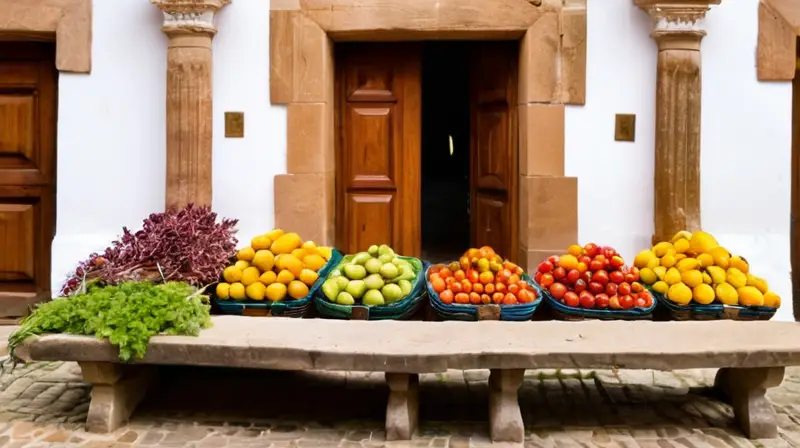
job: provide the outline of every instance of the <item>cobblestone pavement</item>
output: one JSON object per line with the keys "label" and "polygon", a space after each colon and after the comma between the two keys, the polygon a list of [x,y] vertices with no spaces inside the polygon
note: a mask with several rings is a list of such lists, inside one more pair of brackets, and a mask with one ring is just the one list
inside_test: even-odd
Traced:
{"label": "cobblestone pavement", "polygon": [[[382,375],[314,372],[273,372],[224,369],[173,368],[163,371],[159,385],[137,411],[129,425],[110,435],[90,435],[81,430],[88,409],[90,388],[81,381],[79,368],[73,363],[37,363],[0,377],[0,448],[77,446],[100,448],[143,446],[215,448],[220,447],[476,447],[489,445],[486,407],[488,371],[450,371],[445,374],[424,375],[421,380],[421,426],[418,436],[410,442],[384,442],[383,421],[386,391]],[[713,381],[714,370],[662,372],[646,371],[528,371],[520,396],[527,429],[525,447],[638,447],[646,448],[695,447],[800,447],[800,369],[790,369],[782,386],[771,391],[769,395],[778,412],[780,435],[779,439],[747,441],[733,424],[731,407],[711,398],[708,387]]]}

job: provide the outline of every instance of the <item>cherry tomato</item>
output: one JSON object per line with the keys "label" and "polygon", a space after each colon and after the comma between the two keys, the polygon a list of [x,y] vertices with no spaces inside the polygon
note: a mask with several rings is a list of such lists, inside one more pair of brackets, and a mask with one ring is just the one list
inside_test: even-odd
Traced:
{"label": "cherry tomato", "polygon": [[596,297],[587,291],[583,291],[579,296],[581,308],[594,308],[596,301]]}
{"label": "cherry tomato", "polygon": [[621,305],[623,309],[630,309],[634,307],[634,300],[632,296],[630,295],[625,295],[620,297],[620,305]]}
{"label": "cherry tomato", "polygon": [[580,300],[578,294],[572,291],[568,291],[570,292],[566,292],[564,296],[563,296],[565,304],[570,307],[576,307],[576,308],[580,306]]}
{"label": "cherry tomato", "polygon": [[604,285],[608,283],[609,282],[609,278],[608,273],[604,270],[599,270],[595,272],[594,272],[592,276],[592,281],[600,283]]}
{"label": "cherry tomato", "polygon": [[618,294],[624,296],[631,294],[631,285],[625,282],[624,282],[619,285],[618,290]]}
{"label": "cherry tomato", "polygon": [[619,296],[615,295],[609,298],[609,308],[617,310],[622,309]]}
{"label": "cherry tomato", "polygon": [[440,298],[442,302],[446,304],[450,304],[452,303],[454,299],[454,295],[452,291],[448,290],[443,290],[439,295]]}
{"label": "cherry tomato", "polygon": [[609,307],[609,296],[601,293],[602,294],[597,294],[595,297],[595,305],[597,308],[604,309]]}
{"label": "cherry tomato", "polygon": [[625,275],[621,272],[617,270],[618,271],[613,271],[609,273],[609,280],[614,283],[619,284],[625,281]]}
{"label": "cherry tomato", "polygon": [[559,266],[559,267],[555,268],[553,272],[553,277],[558,281],[562,281],[566,279],[566,270],[563,268]]}
{"label": "cherry tomato", "polygon": [[470,302],[469,299],[469,295],[465,293],[462,292],[455,295],[455,302],[461,304],[467,304]]}
{"label": "cherry tomato", "polygon": [[588,256],[593,258],[594,257],[600,253],[600,248],[594,243],[589,243],[584,246],[584,251]]}
{"label": "cherry tomato", "polygon": [[589,282],[588,286],[588,290],[594,294],[598,294],[603,292],[605,287],[601,284],[597,282],[591,281],[593,282]]}
{"label": "cherry tomato", "polygon": [[567,271],[566,280],[568,284],[575,284],[580,278],[580,273],[578,269],[573,269],[568,272]]}
{"label": "cherry tomato", "polygon": [[567,288],[563,284],[559,283],[555,283],[550,286],[549,291],[552,296],[557,300],[563,298],[567,292]]}
{"label": "cherry tomato", "polygon": [[605,285],[605,289],[604,290],[607,295],[612,296],[617,294],[618,290],[618,285],[614,283],[609,283]]}
{"label": "cherry tomato", "polygon": [[573,290],[579,294],[587,288],[587,281],[586,283],[584,279],[578,279],[575,283],[573,287]]}

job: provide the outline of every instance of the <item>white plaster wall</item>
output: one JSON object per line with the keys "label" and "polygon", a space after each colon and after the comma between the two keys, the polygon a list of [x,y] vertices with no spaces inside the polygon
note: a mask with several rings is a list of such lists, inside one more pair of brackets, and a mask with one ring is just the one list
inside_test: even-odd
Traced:
{"label": "white plaster wall", "polygon": [[[123,225],[137,227],[144,216],[164,208],[164,125],[166,37],[160,32],[161,15],[154,6],[140,0],[95,0],[93,74],[60,76],[58,187],[58,230],[54,244],[53,285],[55,289],[75,263],[116,236]],[[708,36],[703,43],[703,223],[727,248],[748,258],[755,273],[766,277],[785,301],[778,318],[791,321],[789,265],[790,147],[791,86],[786,83],[761,83],[756,80],[755,63],[757,0],[738,0],[713,8],[707,19]],[[567,108],[567,175],[579,177],[580,241],[614,245],[628,258],[648,245],[653,229],[652,207],[656,45],[649,37],[650,19],[627,0],[589,2],[587,105]],[[222,216],[240,218],[240,239],[245,241],[273,225],[273,175],[285,172],[285,108],[269,105],[269,2],[264,0],[234,0],[218,16],[219,33],[214,41],[214,208]],[[632,144],[613,141],[614,113],[637,114],[637,139]],[[223,137],[224,111],[245,111],[245,139],[227,139]]]}

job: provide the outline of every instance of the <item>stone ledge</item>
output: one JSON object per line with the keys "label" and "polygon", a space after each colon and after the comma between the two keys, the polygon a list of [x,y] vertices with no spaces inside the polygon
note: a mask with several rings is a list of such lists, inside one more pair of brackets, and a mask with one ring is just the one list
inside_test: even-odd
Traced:
{"label": "stone ledge", "polygon": [[[337,321],[316,319],[258,318],[231,316],[213,316],[214,326],[197,337],[162,336],[153,338],[142,363],[239,367],[284,370],[339,370],[393,372],[443,372],[449,369],[525,369],[548,368],[601,369],[605,368],[666,370],[698,368],[787,366],[800,365],[800,326],[794,323],[713,321],[709,322],[535,322],[519,323],[497,322],[457,322]],[[118,351],[107,342],[90,337],[49,335],[28,341],[23,347],[34,361],[118,362]]]}

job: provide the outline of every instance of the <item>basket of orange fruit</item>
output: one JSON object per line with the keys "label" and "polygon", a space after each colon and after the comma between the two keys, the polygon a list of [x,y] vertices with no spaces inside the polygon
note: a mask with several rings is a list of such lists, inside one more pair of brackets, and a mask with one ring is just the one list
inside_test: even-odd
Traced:
{"label": "basket of orange fruit", "polygon": [[501,257],[489,246],[468,249],[458,261],[430,266],[426,273],[426,285],[432,308],[441,319],[469,321],[486,320],[522,321],[530,320],[541,300],[541,296],[532,279],[516,264]]}

